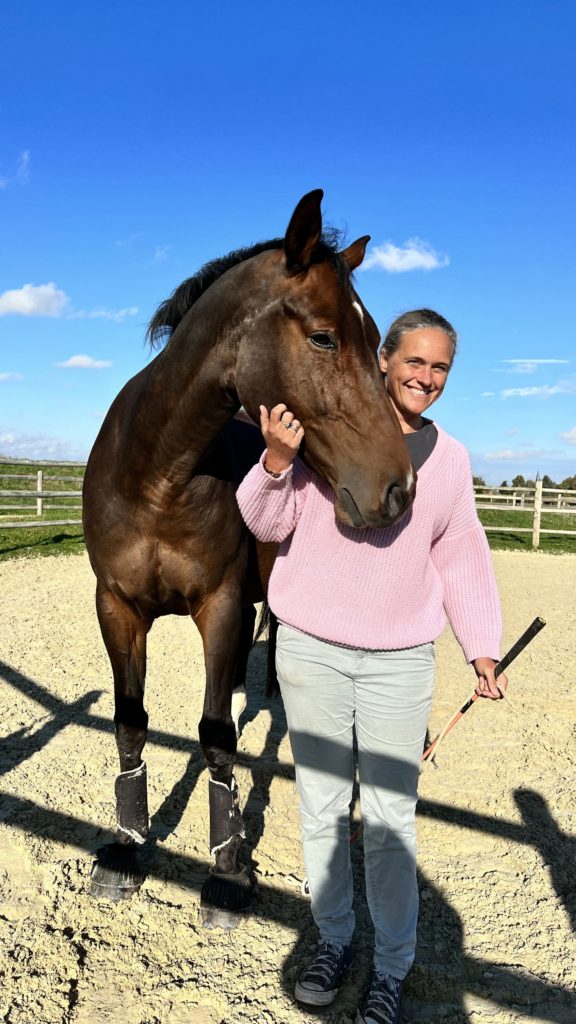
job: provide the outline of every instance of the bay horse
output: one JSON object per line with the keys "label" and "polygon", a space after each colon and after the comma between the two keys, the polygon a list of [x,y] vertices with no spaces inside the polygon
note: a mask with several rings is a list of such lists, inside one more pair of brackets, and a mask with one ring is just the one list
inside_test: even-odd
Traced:
{"label": "bay horse", "polygon": [[96,608],[114,679],[115,731],[120,767],[115,786],[117,823],[114,843],[99,850],[92,877],[92,892],[118,900],[134,892],[144,879],[136,852],[148,833],[146,766],[142,759],[149,721],[144,705],[147,635],[156,617],[168,614],[190,615],[202,636],[206,675],[199,739],[209,772],[210,848],[214,861],[200,897],[207,914],[243,910],[250,904],[251,881],[237,858],[245,834],[233,771],[237,738],[231,711],[231,691],[242,685],[254,629],[254,603],[263,600],[276,549],[255,542],[244,525],[235,500],[243,454],[226,426],[242,405],[256,422],[260,406],[285,402],[305,427],[304,461],[333,486],[337,520],[350,527],[387,527],[399,518],[414,498],[414,477],[403,437],[386,393],[376,359],[379,331],[353,288],[351,273],[362,261],[369,236],[363,236],[340,252],[322,233],[321,190],[314,190],[299,200],[283,237],[237,251],[210,263],[178,287],[157,310],[147,331],[153,344],[168,334],[166,347],[124,386],[109,410],[91,452],[84,477],[83,514],[86,544],[96,579]]}

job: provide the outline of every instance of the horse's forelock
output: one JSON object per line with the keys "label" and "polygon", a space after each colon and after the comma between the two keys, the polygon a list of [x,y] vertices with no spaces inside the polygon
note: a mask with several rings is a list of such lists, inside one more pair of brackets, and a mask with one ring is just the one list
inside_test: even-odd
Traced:
{"label": "horse's forelock", "polygon": [[[159,348],[168,341],[174,331],[187,312],[203,293],[230,268],[266,251],[281,249],[284,244],[284,238],[275,238],[233,251],[224,256],[212,260],[203,265],[197,273],[180,284],[168,299],[161,303],[151,320],[147,330],[146,336],[151,348]],[[341,281],[350,279],[350,271],[345,261],[340,255],[342,233],[334,228],[328,228],[323,233],[312,255],[312,263],[327,261],[334,266]]]}

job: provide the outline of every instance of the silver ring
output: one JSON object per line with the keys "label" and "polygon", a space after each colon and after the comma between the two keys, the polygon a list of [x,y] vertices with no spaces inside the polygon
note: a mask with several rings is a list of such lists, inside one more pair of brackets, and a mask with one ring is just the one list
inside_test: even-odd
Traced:
{"label": "silver ring", "polygon": [[286,429],[290,429],[291,425],[290,423],[287,424],[283,421],[281,421],[283,425],[284,425]]}
{"label": "silver ring", "polygon": [[300,427],[295,426],[294,423],[291,423],[288,428],[294,430],[294,432],[297,432],[299,428]]}

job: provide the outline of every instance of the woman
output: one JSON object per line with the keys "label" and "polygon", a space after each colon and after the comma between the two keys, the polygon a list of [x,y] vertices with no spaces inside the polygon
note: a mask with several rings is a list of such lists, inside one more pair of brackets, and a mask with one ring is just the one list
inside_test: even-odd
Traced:
{"label": "woman", "polygon": [[398,1019],[401,984],[414,959],[418,905],[415,841],[417,783],[434,684],[434,642],[443,630],[447,615],[465,656],[474,669],[478,694],[495,700],[501,696],[493,673],[499,657],[501,626],[500,605],[486,536],[476,514],[469,459],[463,447],[424,415],[443,392],[454,357],[457,338],[453,327],[435,311],[424,309],[404,314],[392,324],[381,351],[380,365],[418,476],[415,502],[399,522],[384,530],[354,530],[335,523],[332,489],[296,457],[305,429],[284,404],[261,410],[261,427],[267,449],[238,489],[238,503],[248,527],[260,540],[281,542],[269,587],[269,603],[280,623],[277,642],[277,667],[295,761],[304,855],[314,919],[320,934],[319,952],[301,974],[294,990],[298,1000],[313,1007],[332,1003],[353,956],[352,878],[350,861],[349,816],[354,774],[353,731],[357,737],[367,899],[375,930],[374,974],[368,997],[356,1018],[357,1024],[392,1024]]}

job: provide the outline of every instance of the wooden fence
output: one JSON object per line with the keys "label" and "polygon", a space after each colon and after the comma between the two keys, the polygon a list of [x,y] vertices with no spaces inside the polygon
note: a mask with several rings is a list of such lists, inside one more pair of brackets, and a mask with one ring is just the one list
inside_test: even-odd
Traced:
{"label": "wooden fence", "polygon": [[[19,486],[0,490],[0,529],[81,525],[82,474],[71,475],[64,472],[67,468],[85,469],[85,462],[41,462],[0,458],[0,483],[7,481],[17,482]],[[44,518],[46,512],[76,512],[75,518]],[[77,485],[71,489],[56,489],[51,485],[71,482]],[[10,504],[5,504],[6,499],[10,499]],[[36,518],[31,520],[30,516],[35,514]]]}
{"label": "wooden fence", "polygon": [[532,523],[531,527],[491,525],[483,524],[486,531],[532,534],[532,548],[539,549],[541,534],[550,534],[576,537],[576,530],[565,530],[554,528],[541,528],[541,518],[543,512],[565,515],[576,515],[576,490],[553,488],[543,488],[542,481],[536,481],[534,487],[494,487],[474,485],[477,510],[504,510],[509,513],[532,511]]}
{"label": "wooden fence", "polygon": [[[57,472],[69,468],[84,469],[85,462],[34,462],[26,460],[0,459],[0,481],[13,480],[29,482],[29,487],[0,490],[0,502],[11,498],[12,504],[0,504],[0,529],[73,525],[81,524],[81,498],[82,476]],[[539,546],[542,533],[576,537],[576,530],[541,528],[542,512],[576,515],[576,490],[543,488],[541,481],[537,481],[534,487],[495,487],[474,485],[477,510],[484,510],[532,513],[532,525],[528,527],[517,526],[484,525],[486,531],[532,534],[532,545],[536,550]],[[76,518],[44,519],[47,511],[70,511],[78,513]],[[57,490],[45,485],[54,482],[75,482],[76,487],[68,490]],[[55,502],[68,501],[68,504],[51,504]],[[36,518],[31,520],[30,515],[35,513]],[[6,466],[11,470],[5,473]]]}

